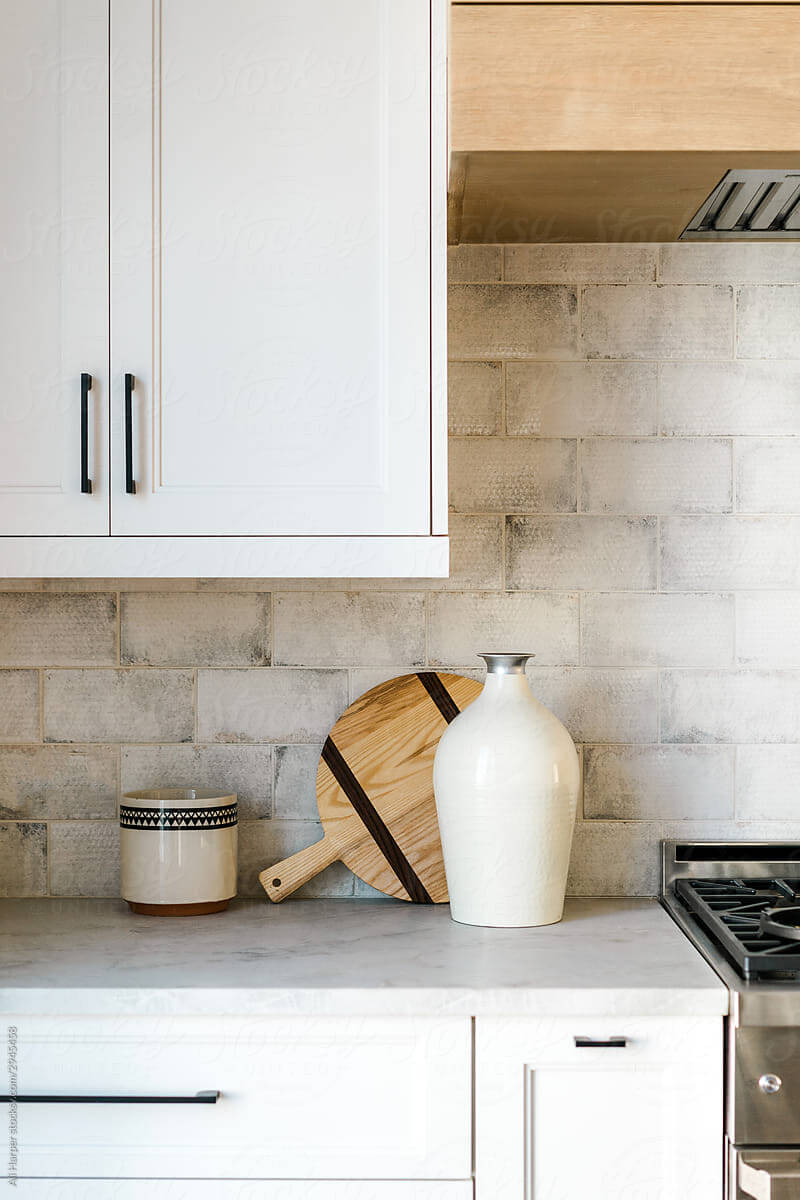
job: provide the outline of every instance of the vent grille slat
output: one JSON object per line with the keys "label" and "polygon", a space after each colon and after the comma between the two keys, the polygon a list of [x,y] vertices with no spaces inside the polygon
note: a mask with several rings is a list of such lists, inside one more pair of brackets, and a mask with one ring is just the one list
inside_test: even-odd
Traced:
{"label": "vent grille slat", "polygon": [[720,240],[797,238],[800,230],[800,167],[781,170],[729,170],[681,233],[680,240],[716,239]]}

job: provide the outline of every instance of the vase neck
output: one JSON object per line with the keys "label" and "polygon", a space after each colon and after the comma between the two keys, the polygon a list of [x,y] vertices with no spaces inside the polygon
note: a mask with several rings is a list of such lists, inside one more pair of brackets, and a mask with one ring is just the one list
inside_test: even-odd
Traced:
{"label": "vase neck", "polygon": [[505,676],[520,675],[524,677],[527,660],[534,656],[529,653],[484,653],[477,655],[485,660],[487,667],[487,676]]}

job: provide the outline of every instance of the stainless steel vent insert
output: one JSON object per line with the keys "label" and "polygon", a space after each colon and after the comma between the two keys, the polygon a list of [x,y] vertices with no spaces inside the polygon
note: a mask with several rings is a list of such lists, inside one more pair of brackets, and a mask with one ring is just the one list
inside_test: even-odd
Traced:
{"label": "stainless steel vent insert", "polygon": [[749,169],[729,170],[702,205],[682,233],[679,240],[800,239],[800,168],[778,170]]}

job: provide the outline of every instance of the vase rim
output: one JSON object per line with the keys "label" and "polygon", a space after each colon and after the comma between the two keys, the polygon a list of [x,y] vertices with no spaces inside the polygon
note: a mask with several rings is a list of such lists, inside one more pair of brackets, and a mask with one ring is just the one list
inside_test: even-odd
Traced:
{"label": "vase rim", "polygon": [[524,674],[527,661],[535,655],[529,652],[479,652],[478,656],[485,660],[488,673],[497,675],[512,674]]}

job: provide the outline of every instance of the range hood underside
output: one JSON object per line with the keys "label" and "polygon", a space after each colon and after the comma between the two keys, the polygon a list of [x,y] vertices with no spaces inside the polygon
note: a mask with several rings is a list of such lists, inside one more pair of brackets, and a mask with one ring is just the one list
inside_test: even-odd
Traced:
{"label": "range hood underside", "polygon": [[[677,240],[730,170],[776,169],[800,170],[800,151],[490,151],[452,153],[450,167],[449,242],[453,243],[574,242],[665,242]],[[751,237],[800,240],[800,229],[779,233],[714,233],[716,239]]]}

